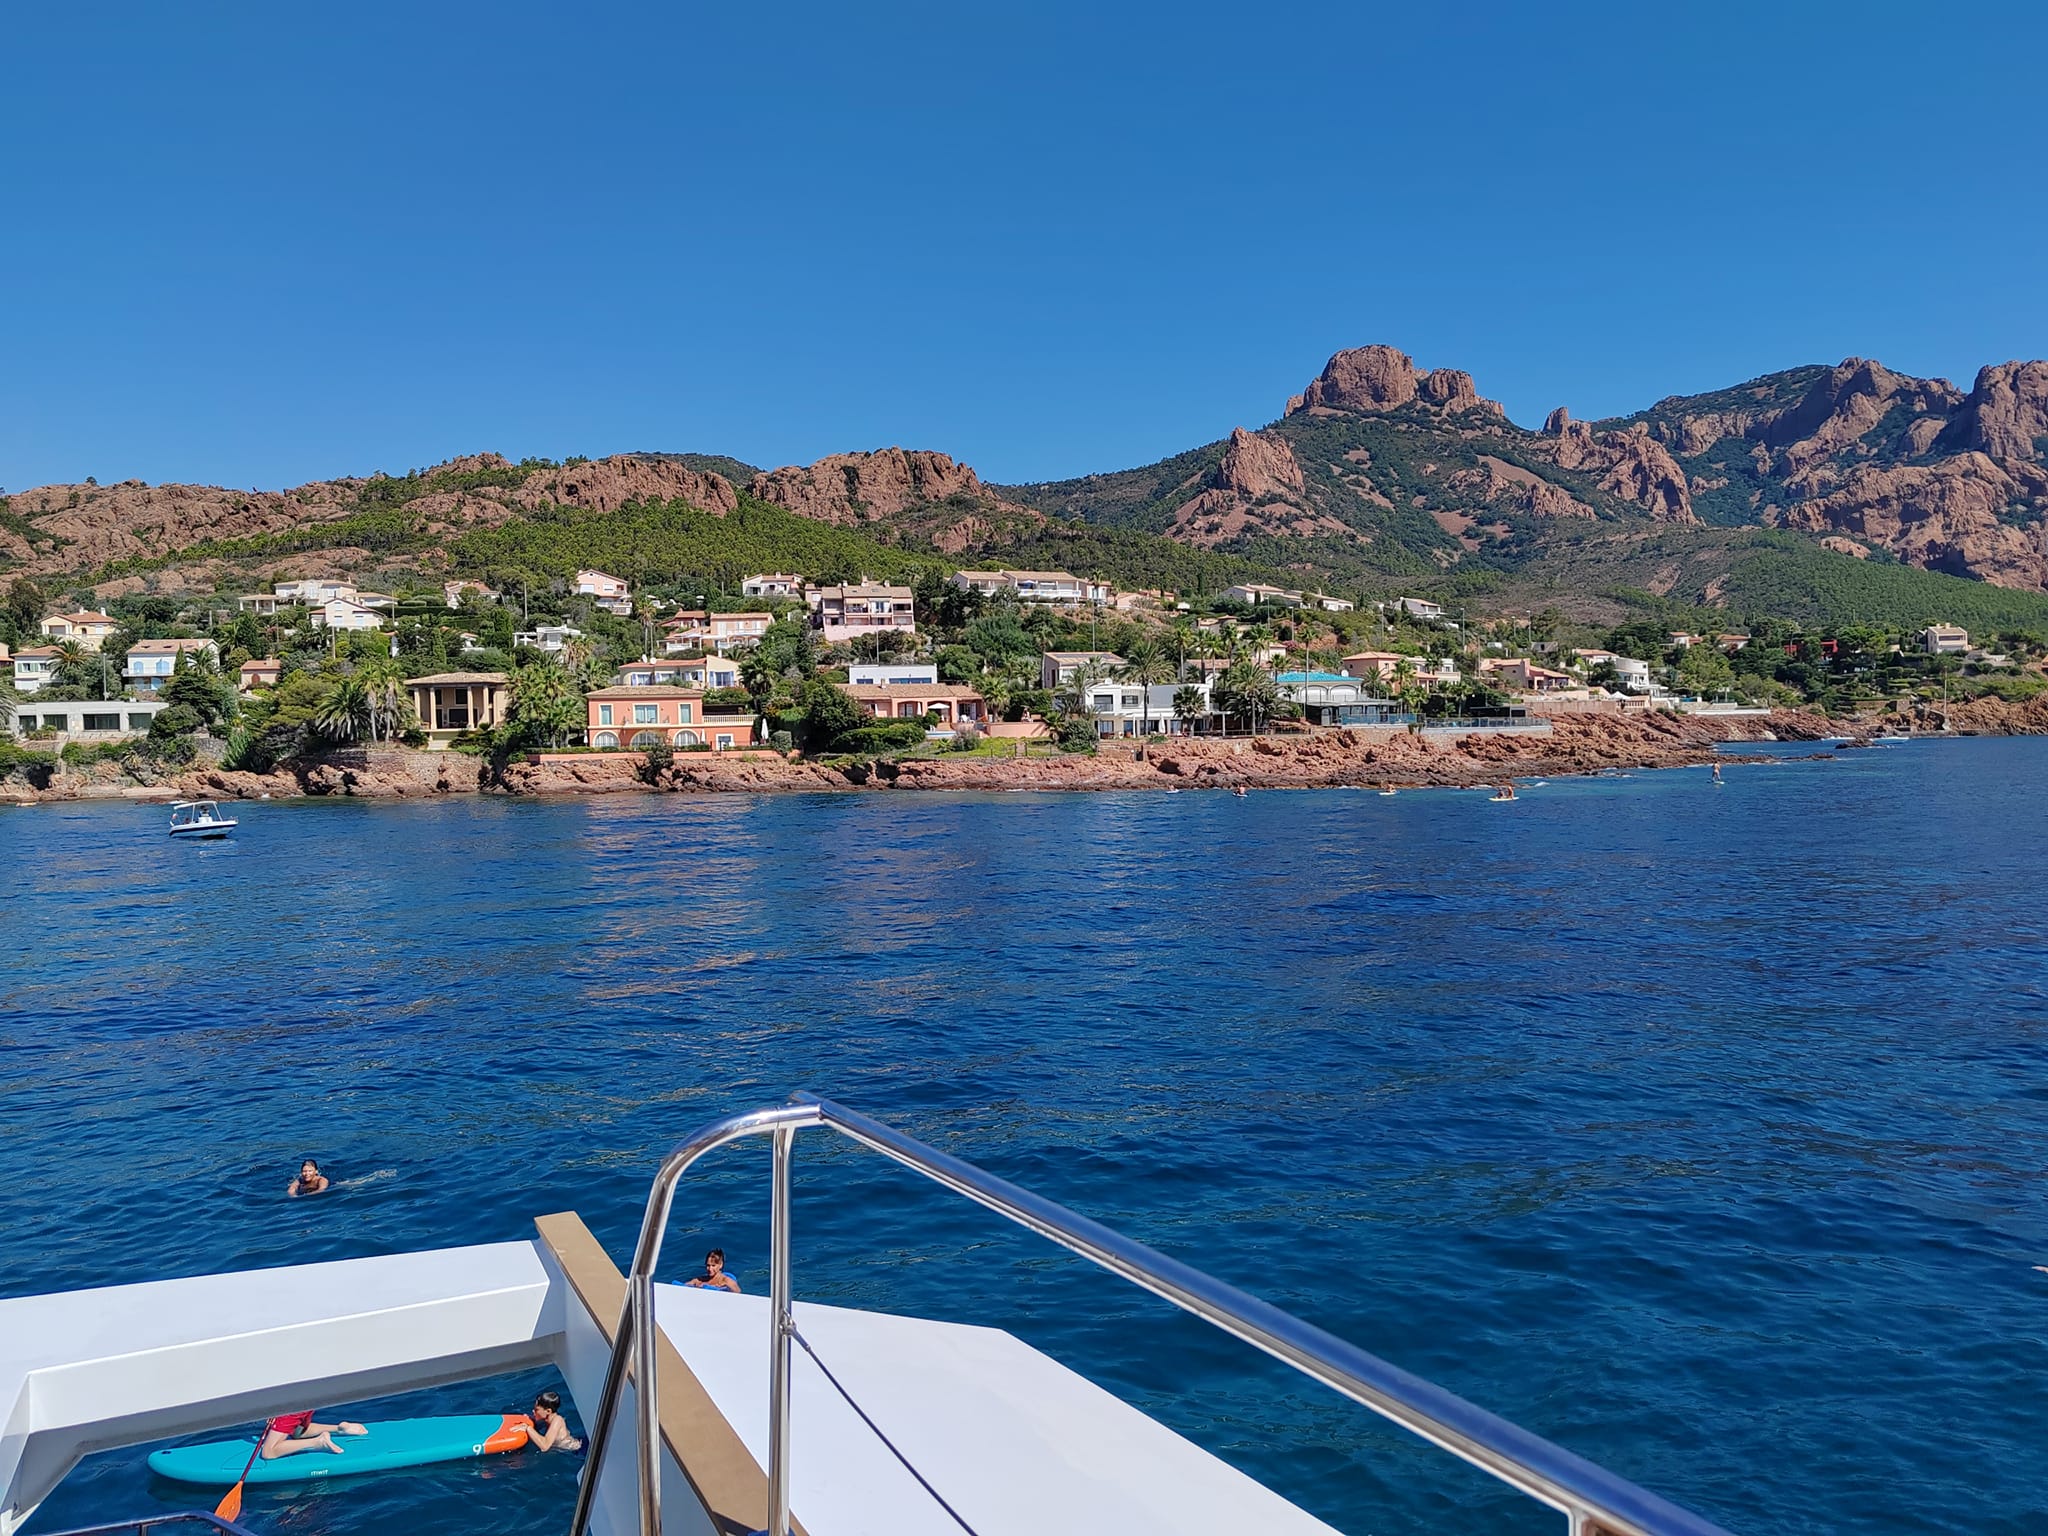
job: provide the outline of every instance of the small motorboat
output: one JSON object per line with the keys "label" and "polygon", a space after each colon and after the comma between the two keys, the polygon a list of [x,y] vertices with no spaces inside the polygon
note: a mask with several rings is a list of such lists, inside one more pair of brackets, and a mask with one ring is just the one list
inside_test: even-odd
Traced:
{"label": "small motorboat", "polygon": [[222,817],[216,801],[204,800],[191,802],[178,802],[173,805],[169,833],[173,838],[210,839],[226,837],[237,825],[236,819]]}
{"label": "small motorboat", "polygon": [[1397,789],[1391,786],[1381,788],[1378,793],[1383,797],[1390,797],[1397,794]]}

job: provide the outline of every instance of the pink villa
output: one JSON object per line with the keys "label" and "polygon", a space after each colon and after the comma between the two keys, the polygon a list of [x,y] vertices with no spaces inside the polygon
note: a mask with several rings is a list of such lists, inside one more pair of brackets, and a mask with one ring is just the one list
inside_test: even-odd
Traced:
{"label": "pink villa", "polygon": [[940,728],[949,728],[957,721],[985,724],[987,715],[985,698],[972,688],[947,684],[891,683],[887,684],[843,685],[843,689],[869,716],[879,719],[918,719],[932,715]]}
{"label": "pink villa", "polygon": [[752,746],[756,722],[751,715],[705,714],[703,689],[665,685],[643,686],[624,685],[594,690],[586,696],[586,740],[593,748],[640,750],[657,745],[676,747],[710,746],[719,751]]}

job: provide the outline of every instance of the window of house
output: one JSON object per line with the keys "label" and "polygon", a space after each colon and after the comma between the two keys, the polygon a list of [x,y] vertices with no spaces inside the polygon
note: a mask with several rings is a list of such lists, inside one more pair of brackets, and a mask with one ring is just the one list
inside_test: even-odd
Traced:
{"label": "window of house", "polygon": [[152,715],[144,713],[130,713],[127,718],[127,728],[131,731],[143,731],[148,729],[152,720]]}
{"label": "window of house", "polygon": [[651,704],[634,704],[633,709],[634,724],[651,724],[658,723],[658,706]]}
{"label": "window of house", "polygon": [[599,705],[599,725],[610,725],[614,723],[613,716],[613,706],[607,703]]}
{"label": "window of house", "polygon": [[680,723],[687,724],[692,721],[692,705],[686,702],[678,705],[678,719]]}
{"label": "window of house", "polygon": [[95,713],[84,715],[81,729],[85,731],[120,731],[121,725],[119,713]]}
{"label": "window of house", "polygon": [[617,735],[613,732],[601,732],[596,735],[593,745],[602,749],[613,748],[617,747]]}

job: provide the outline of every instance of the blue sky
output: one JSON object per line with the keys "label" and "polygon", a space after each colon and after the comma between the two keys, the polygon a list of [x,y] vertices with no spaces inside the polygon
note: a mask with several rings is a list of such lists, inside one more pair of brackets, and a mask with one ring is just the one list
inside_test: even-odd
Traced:
{"label": "blue sky", "polygon": [[2048,51],[2048,10],[2036,5],[1249,5],[1101,3],[567,6],[436,4],[35,6],[10,16],[0,164],[0,488],[95,476],[270,486],[423,464],[481,448],[554,457],[642,449],[718,451],[770,465],[892,444],[947,450],[998,481],[1037,480],[1138,464],[1270,419],[1338,347],[1387,340],[1428,366],[1461,366],[1525,424],[1560,402],[1590,418],[1802,362],[1862,355],[1966,384],[1980,363],[2048,354],[2048,149],[2033,72]]}

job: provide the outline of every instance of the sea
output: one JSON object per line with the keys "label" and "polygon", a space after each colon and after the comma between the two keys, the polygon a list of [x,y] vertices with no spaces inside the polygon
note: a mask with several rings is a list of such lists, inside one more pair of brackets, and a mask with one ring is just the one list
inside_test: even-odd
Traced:
{"label": "sea", "polygon": [[[2048,742],[1963,740],[1731,753],[1720,786],[1701,768],[1527,783],[1512,805],[1472,792],[866,794],[243,804],[231,841],[172,843],[163,808],[113,802],[0,806],[0,1222],[4,1296],[527,1236],[536,1214],[574,1208],[623,1262],[659,1155],[703,1122],[807,1089],[827,1094],[1236,1283],[1739,1532],[1891,1536],[2048,1531],[2048,1129]],[[1562,1520],[1157,1301],[863,1152],[813,1132],[796,1153],[797,1296],[1007,1328],[1352,1534],[1563,1532]],[[577,1462],[526,1454],[291,1489],[252,1489],[243,1515],[258,1532],[351,1536],[400,1528],[480,1536],[566,1529]],[[681,1186],[663,1278],[681,1278],[716,1243],[747,1290],[766,1289],[767,1154],[759,1144],[720,1152]],[[90,1456],[29,1523],[33,1534],[213,1501],[152,1480],[140,1446]],[[344,1408],[350,1417],[520,1410],[553,1376],[532,1372]],[[283,1188],[306,1155],[338,1180],[329,1197],[289,1201]]]}

